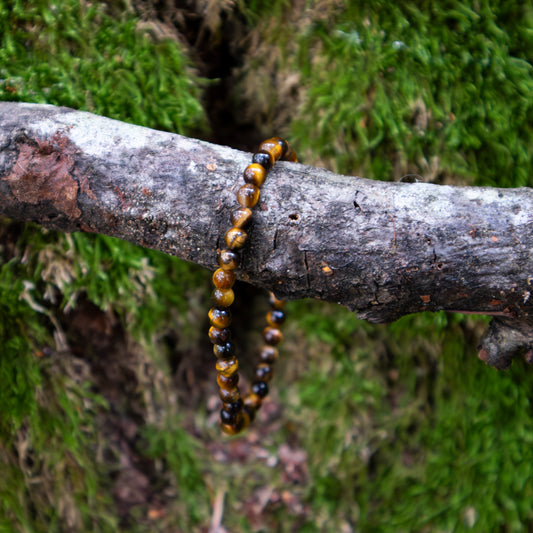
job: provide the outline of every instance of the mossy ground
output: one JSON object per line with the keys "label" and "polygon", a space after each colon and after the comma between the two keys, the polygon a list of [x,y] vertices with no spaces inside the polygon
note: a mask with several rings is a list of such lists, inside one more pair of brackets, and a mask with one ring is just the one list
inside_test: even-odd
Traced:
{"label": "mossy ground", "polygon": [[[217,429],[217,394],[205,332],[210,274],[172,258],[102,236],[58,234],[4,219],[0,227],[0,406],[0,531],[204,531],[221,516],[226,531],[523,531],[533,528],[532,373],[520,360],[502,374],[476,360],[475,345],[487,321],[440,313],[407,317],[387,327],[370,326],[341,308],[314,302],[291,302],[284,349],[270,403],[266,404],[258,424],[242,437],[223,439]],[[517,186],[532,185],[533,10],[519,2],[366,2],[364,9],[357,2],[198,2],[178,13],[148,1],[129,4],[0,0],[0,99],[66,105],[151,127],[216,138],[235,130],[222,142],[243,144],[241,132],[255,131],[258,139],[278,132],[290,137],[304,162],[377,179],[395,179],[413,172],[435,182]],[[202,101],[202,91],[217,84],[200,79],[214,49],[223,49],[233,61],[222,102]],[[242,309],[235,308],[236,321],[260,324],[263,305],[252,290],[240,286]],[[255,344],[252,335],[239,339],[242,344]]]}

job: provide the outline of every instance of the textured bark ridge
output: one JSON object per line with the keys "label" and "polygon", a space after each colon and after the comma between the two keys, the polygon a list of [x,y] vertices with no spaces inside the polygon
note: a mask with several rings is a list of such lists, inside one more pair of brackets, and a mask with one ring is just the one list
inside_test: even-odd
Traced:
{"label": "textured bark ridge", "polygon": [[[238,278],[273,290],[280,296],[290,298],[310,297],[341,303],[371,322],[389,322],[409,313],[440,310],[491,315],[495,317],[479,348],[481,359],[502,369],[519,353],[533,360],[533,190],[441,186],[422,183],[389,183],[338,175],[326,170],[293,163],[278,163],[266,180]],[[250,161],[250,154],[169,133],[160,132],[69,109],[43,105],[0,103],[0,214],[63,231],[99,232],[153,248],[212,269],[216,268],[216,250],[226,229],[243,170]]]}

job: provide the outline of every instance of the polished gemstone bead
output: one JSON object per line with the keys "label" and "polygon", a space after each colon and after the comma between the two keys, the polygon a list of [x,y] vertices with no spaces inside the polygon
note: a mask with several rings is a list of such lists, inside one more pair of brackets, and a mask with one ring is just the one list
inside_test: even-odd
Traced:
{"label": "polished gemstone bead", "polygon": [[254,207],[257,203],[260,196],[260,192],[259,188],[255,185],[247,183],[240,187],[237,193],[237,200],[240,205],[244,207]]}
{"label": "polished gemstone bead", "polygon": [[283,159],[287,161],[293,162],[297,162],[298,161],[296,155],[296,154],[292,147],[291,148],[290,144],[287,152]]}
{"label": "polished gemstone bead", "polygon": [[257,187],[261,187],[266,179],[267,173],[266,169],[262,165],[255,163],[248,166],[245,170],[243,176],[245,182],[256,185]]}
{"label": "polished gemstone bead", "polygon": [[223,375],[228,377],[234,375],[238,370],[238,361],[235,357],[230,359],[219,359],[216,364],[216,368],[219,373]]}
{"label": "polished gemstone bead", "polygon": [[220,267],[224,270],[233,270],[239,267],[240,262],[240,258],[238,252],[228,249],[223,249],[218,254],[218,263]]}
{"label": "polished gemstone bead", "polygon": [[282,160],[286,155],[289,149],[289,145],[287,141],[284,139],[280,137],[275,137],[271,139],[275,141],[280,145],[280,146],[282,150],[281,156]]}
{"label": "polished gemstone bead", "polygon": [[220,308],[214,307],[209,310],[208,317],[211,325],[217,328],[227,328],[231,323],[231,311],[226,308]]}
{"label": "polished gemstone bead", "polygon": [[244,230],[234,227],[226,232],[225,237],[225,243],[228,248],[232,250],[236,250],[243,247],[247,239],[247,234]]}
{"label": "polished gemstone bead", "polygon": [[269,302],[272,309],[277,310],[283,310],[285,306],[285,301],[283,300],[278,299],[274,294],[275,293],[270,292],[269,295]]}
{"label": "polished gemstone bead", "polygon": [[266,382],[262,381],[256,381],[252,383],[251,390],[252,392],[262,398],[266,397],[268,394],[268,386]]}
{"label": "polished gemstone bead", "polygon": [[284,323],[285,321],[286,316],[284,312],[280,310],[271,310],[267,315],[267,321],[270,326],[274,327],[278,327]]}
{"label": "polished gemstone bead", "polygon": [[273,364],[277,359],[279,355],[277,349],[272,346],[265,345],[261,350],[260,355],[260,360],[264,362],[269,364]]}
{"label": "polished gemstone bead", "polygon": [[215,344],[213,347],[213,352],[217,359],[227,359],[233,356],[235,351],[233,343],[229,342],[224,343],[226,344]]}
{"label": "polished gemstone bead", "polygon": [[235,280],[235,276],[234,272],[230,270],[225,270],[219,267],[214,273],[212,279],[214,286],[219,289],[229,289],[233,287]]}
{"label": "polished gemstone bead", "polygon": [[279,329],[270,327],[266,327],[263,332],[263,337],[266,343],[270,345],[274,346],[278,344],[282,341],[283,335]]}
{"label": "polished gemstone bead", "polygon": [[252,163],[257,164],[258,164],[264,167],[266,171],[270,170],[270,169],[274,163],[273,157],[268,153],[264,152],[259,152],[255,153],[252,159]]}
{"label": "polished gemstone bead", "polygon": [[222,388],[219,391],[219,395],[223,403],[228,404],[228,403],[232,403],[236,401],[240,398],[240,392],[238,388],[239,387],[235,387],[230,389]]}
{"label": "polished gemstone bead", "polygon": [[254,393],[249,393],[244,399],[244,403],[245,407],[248,407],[254,410],[255,410],[259,409],[262,403],[262,398],[258,395]]}
{"label": "polished gemstone bead", "polygon": [[271,155],[274,161],[278,161],[281,158],[283,150],[281,145],[280,145],[275,138],[273,138],[262,142],[259,148],[259,151],[267,152]]}
{"label": "polished gemstone bead", "polygon": [[230,376],[225,376],[220,373],[217,376],[217,383],[221,389],[228,389],[230,390],[236,388],[239,380],[239,375],[240,374],[236,373]]}
{"label": "polished gemstone bead", "polygon": [[210,339],[213,344],[220,345],[224,345],[229,341],[231,336],[231,332],[229,328],[223,328],[221,329],[211,326],[208,333]]}
{"label": "polished gemstone bead", "polygon": [[256,380],[261,381],[269,382],[271,380],[273,373],[272,367],[269,365],[265,363],[261,363],[256,367],[255,372],[255,376]]}
{"label": "polished gemstone bead", "polygon": [[229,411],[225,409],[221,409],[220,414],[220,419],[222,423],[223,424],[228,425],[232,425],[236,422],[238,417],[238,413],[234,413]]}
{"label": "polished gemstone bead", "polygon": [[227,307],[231,306],[234,300],[234,293],[232,289],[215,289],[213,292],[213,298],[214,302],[217,307]]}
{"label": "polished gemstone bead", "polygon": [[229,403],[225,403],[224,408],[230,412],[234,413],[238,413],[242,410],[244,405],[243,400],[240,398],[235,401],[236,402]]}
{"label": "polished gemstone bead", "polygon": [[251,222],[252,218],[252,211],[247,207],[241,207],[232,212],[230,219],[233,226],[234,227],[241,229],[248,227]]}

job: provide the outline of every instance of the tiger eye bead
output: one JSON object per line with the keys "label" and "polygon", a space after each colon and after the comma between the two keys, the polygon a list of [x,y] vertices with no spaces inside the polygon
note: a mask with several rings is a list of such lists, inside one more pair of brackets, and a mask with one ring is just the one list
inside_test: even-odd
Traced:
{"label": "tiger eye bead", "polygon": [[219,395],[221,399],[224,404],[234,403],[236,401],[240,398],[240,393],[239,388],[235,387],[230,389],[222,388],[219,391]]}
{"label": "tiger eye bead", "polygon": [[248,427],[250,420],[249,415],[243,410],[238,416],[236,422],[233,424],[221,424],[222,431],[229,435],[234,435],[244,430]]}
{"label": "tiger eye bead", "polygon": [[210,327],[208,334],[210,339],[212,343],[218,345],[222,345],[226,344],[229,340],[231,336],[231,331],[227,328],[218,329],[220,328]]}
{"label": "tiger eye bead", "polygon": [[220,373],[217,376],[217,382],[221,390],[222,389],[226,389],[230,390],[235,389],[238,383],[239,379],[239,375],[240,374],[236,373],[230,376],[225,376]]}
{"label": "tiger eye bead", "polygon": [[283,159],[290,162],[296,162],[298,161],[295,152],[291,146],[289,146],[288,150]]}
{"label": "tiger eye bead", "polygon": [[209,310],[208,317],[211,325],[217,328],[227,328],[231,323],[231,313],[229,309],[222,309],[214,307]]}
{"label": "tiger eye bead", "polygon": [[280,137],[276,137],[272,138],[272,140],[277,142],[281,148],[282,150],[280,159],[286,158],[285,157],[289,149],[289,143],[284,139]]}
{"label": "tiger eye bead", "polygon": [[265,363],[269,364],[273,364],[278,358],[279,356],[278,350],[272,346],[265,345],[261,350],[260,355],[260,360]]}
{"label": "tiger eye bead", "polygon": [[236,402],[229,403],[225,403],[224,408],[230,412],[234,413],[238,413],[242,410],[244,405],[243,400],[240,398],[235,401]]}
{"label": "tiger eye bead", "polygon": [[280,310],[271,310],[267,315],[267,323],[271,326],[275,328],[278,327],[284,323],[286,316],[284,312]]}
{"label": "tiger eye bead", "polygon": [[237,193],[237,200],[240,205],[244,207],[254,207],[257,203],[259,199],[260,195],[260,191],[258,187],[252,184],[246,184],[241,186]]}
{"label": "tiger eye bead", "polygon": [[252,392],[262,398],[266,397],[268,394],[268,386],[266,382],[262,381],[255,381],[254,383],[253,381],[251,388]]}
{"label": "tiger eye bead", "polygon": [[252,163],[245,170],[243,176],[245,182],[261,187],[266,179],[267,172],[265,168],[261,165],[256,163]]}
{"label": "tiger eye bead", "polygon": [[283,300],[278,299],[272,292],[270,292],[269,297],[269,303],[272,309],[277,310],[283,310],[285,306],[285,301]]}
{"label": "tiger eye bead", "polygon": [[216,364],[216,370],[221,374],[227,377],[231,376],[238,371],[238,360],[234,358],[230,359],[219,359]]}
{"label": "tiger eye bead", "polygon": [[233,270],[239,267],[240,262],[240,258],[237,252],[228,249],[224,249],[218,253],[218,263],[220,267],[224,270]]}
{"label": "tiger eye bead", "polygon": [[283,337],[282,333],[279,329],[270,327],[266,327],[263,332],[263,338],[267,344],[274,346],[278,344],[282,341]]}
{"label": "tiger eye bead", "polygon": [[214,273],[212,279],[214,286],[218,289],[229,289],[233,287],[235,280],[235,274],[230,270],[225,270],[219,267]]}
{"label": "tiger eye bead", "polygon": [[247,240],[247,236],[246,232],[239,228],[234,227],[226,232],[225,237],[225,242],[227,247],[232,250],[236,250],[242,248]]}
{"label": "tiger eye bead", "polygon": [[229,342],[224,343],[226,344],[215,344],[213,347],[213,353],[217,359],[227,359],[233,356],[235,351],[233,343]]}
{"label": "tiger eye bead", "polygon": [[232,289],[215,289],[213,292],[213,299],[216,306],[221,307],[227,307],[231,306],[234,301],[234,293]]}
{"label": "tiger eye bead", "polygon": [[273,138],[262,142],[259,148],[259,151],[263,151],[268,153],[273,157],[274,162],[280,159],[282,155],[282,146],[276,141],[277,140]]}
{"label": "tiger eye bead", "polygon": [[225,409],[221,409],[220,412],[220,419],[222,423],[222,424],[229,425],[233,425],[237,422],[238,414],[236,413],[232,413]]}
{"label": "tiger eye bead", "polygon": [[263,381],[268,382],[272,379],[273,371],[271,366],[267,364],[263,363],[257,366],[255,372],[255,378],[259,381]]}
{"label": "tiger eye bead", "polygon": [[254,410],[256,410],[260,408],[262,403],[262,398],[258,395],[254,393],[249,393],[244,399],[244,403],[245,407],[248,407]]}
{"label": "tiger eye bead", "polygon": [[232,212],[230,219],[233,227],[241,229],[248,227],[251,222],[252,218],[252,211],[247,207],[241,207]]}
{"label": "tiger eye bead", "polygon": [[271,169],[274,163],[273,158],[269,153],[259,151],[253,155],[252,162],[254,164],[258,164],[264,167],[267,171]]}

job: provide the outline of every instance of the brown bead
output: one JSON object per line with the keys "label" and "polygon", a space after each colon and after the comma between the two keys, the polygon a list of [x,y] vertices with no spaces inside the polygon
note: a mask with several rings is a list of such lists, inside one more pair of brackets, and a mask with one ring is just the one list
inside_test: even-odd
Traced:
{"label": "brown bead", "polygon": [[266,179],[267,171],[263,166],[258,164],[252,163],[245,170],[243,176],[245,182],[256,185],[257,187],[261,187]]}
{"label": "brown bead", "polygon": [[226,424],[222,423],[221,428],[223,432],[229,435],[234,435],[246,429],[250,423],[250,419],[248,414],[244,410],[237,419],[237,421],[233,424]]}
{"label": "brown bead", "polygon": [[270,327],[266,327],[263,332],[263,337],[266,343],[272,346],[274,346],[278,344],[282,341],[283,337],[282,333],[279,329]]}
{"label": "brown bead", "polygon": [[252,213],[251,209],[245,207],[241,207],[232,212],[230,219],[232,226],[241,229],[243,229],[249,226],[252,220]]}
{"label": "brown bead", "polygon": [[274,137],[270,140],[276,141],[280,146],[282,150],[281,160],[282,159],[286,156],[286,155],[289,149],[289,143],[284,139],[280,137]]}
{"label": "brown bead", "polygon": [[268,171],[273,166],[274,162],[273,157],[269,153],[260,151],[253,155],[252,162],[254,164],[258,164],[264,167]]}
{"label": "brown bead", "polygon": [[282,151],[282,146],[278,143],[276,139],[272,138],[262,142],[258,150],[269,153],[276,162],[281,158],[283,150]]}
{"label": "brown bead", "polygon": [[235,389],[238,383],[239,379],[239,375],[240,374],[236,373],[230,376],[226,376],[220,373],[217,376],[217,382],[220,388],[221,389],[225,389],[230,390]]}
{"label": "brown bead", "polygon": [[238,368],[238,361],[235,357],[231,359],[219,359],[216,364],[216,368],[219,373],[227,377],[231,376],[237,372]]}
{"label": "brown bead", "polygon": [[230,270],[225,270],[219,267],[214,273],[212,279],[214,286],[219,289],[229,289],[233,287],[235,280],[235,274]]}
{"label": "brown bead", "polygon": [[232,289],[215,289],[213,292],[213,299],[216,306],[222,308],[231,306],[234,300],[234,293]]}
{"label": "brown bead", "polygon": [[230,358],[234,355],[235,351],[234,346],[232,342],[227,342],[224,344],[215,344],[213,347],[213,353],[217,358],[226,359]]}
{"label": "brown bead", "polygon": [[287,152],[283,158],[285,161],[296,162],[298,161],[297,158],[296,154],[292,147],[289,145]]}
{"label": "brown bead", "polygon": [[256,366],[255,373],[255,379],[261,381],[269,382],[272,378],[273,374],[273,370],[271,366],[264,363],[262,363]]}
{"label": "brown bead", "polygon": [[226,246],[232,250],[236,250],[242,248],[247,240],[247,236],[246,232],[239,228],[234,227],[226,232],[225,236],[225,240]]}
{"label": "brown bead", "polygon": [[254,409],[252,410],[256,410],[260,408],[262,403],[262,398],[258,395],[253,393],[249,393],[244,399],[244,403],[245,407],[248,407]]}
{"label": "brown bead", "polygon": [[269,364],[273,364],[278,358],[279,357],[279,353],[277,349],[272,346],[265,345],[261,350],[260,355],[260,360],[264,362]]}
{"label": "brown bead", "polygon": [[283,310],[285,306],[285,301],[279,299],[273,294],[275,293],[270,292],[269,295],[269,302],[272,309],[279,310]]}
{"label": "brown bead", "polygon": [[218,263],[220,267],[224,270],[233,270],[239,267],[240,262],[240,258],[237,252],[228,249],[224,249],[218,253]]}
{"label": "brown bead", "polygon": [[209,310],[208,317],[211,325],[217,328],[227,328],[231,323],[231,313],[229,309],[222,309],[214,307]]}
{"label": "brown bead", "polygon": [[254,207],[257,203],[260,196],[260,192],[259,188],[255,185],[247,183],[240,187],[237,193],[237,200],[240,205],[244,207]]}
{"label": "brown bead", "polygon": [[231,336],[231,331],[227,328],[222,328],[222,329],[214,327],[210,327],[208,334],[210,339],[213,344],[220,345],[224,345],[230,340]]}
{"label": "brown bead", "polygon": [[280,310],[273,310],[268,313],[266,318],[267,322],[270,326],[275,328],[278,327],[284,323],[285,321],[286,316],[284,312]]}
{"label": "brown bead", "polygon": [[240,392],[238,388],[239,387],[235,387],[230,389],[225,388],[221,388],[219,391],[219,395],[221,399],[225,404],[229,403],[233,403],[237,401],[240,397]]}

